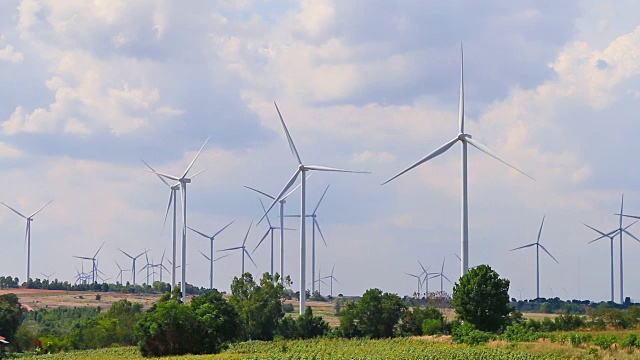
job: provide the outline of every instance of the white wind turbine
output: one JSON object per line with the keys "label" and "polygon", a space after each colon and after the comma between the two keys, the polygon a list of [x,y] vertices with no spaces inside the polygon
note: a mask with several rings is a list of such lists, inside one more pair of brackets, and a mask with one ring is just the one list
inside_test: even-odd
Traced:
{"label": "white wind turbine", "polygon": [[33,221],[33,217],[41,211],[53,201],[53,199],[33,213],[28,217],[19,212],[2,201],[1,203],[5,206],[18,215],[26,220],[26,224],[25,241],[27,244],[27,267],[26,274],[27,278],[26,281],[30,280],[30,264],[31,260],[30,258],[31,230],[30,232],[31,226],[31,222]]}
{"label": "white wind turbine", "polygon": [[[326,247],[327,245],[326,241],[322,233],[321,229],[317,220],[317,211],[330,185],[327,185],[324,191],[312,213],[305,216],[312,218],[312,293],[316,292],[315,291],[315,286],[316,282],[315,275],[315,261],[316,255],[315,248],[316,250],[315,241],[315,230],[317,229]],[[288,215],[285,217],[300,217],[300,215]]]}
{"label": "white wind turbine", "polygon": [[48,283],[49,281],[50,283],[50,277],[54,275],[57,272],[54,272],[48,275],[43,273],[39,273],[42,275],[45,277],[46,277]]}
{"label": "white wind turbine", "polygon": [[135,292],[136,282],[136,270],[135,272],[136,266],[136,261],[140,256],[144,255],[149,251],[147,250],[134,257],[128,254],[119,248],[117,249],[132,260],[132,270],[131,268],[134,292]]}
{"label": "white wind turbine", "polygon": [[88,260],[92,262],[92,284],[96,282],[95,281],[97,274],[98,269],[97,268],[96,259],[98,254],[101,250],[105,243],[104,241],[96,252],[93,257],[89,257],[73,256],[73,257],[85,260]]}
{"label": "white wind turbine", "polygon": [[[218,257],[212,260],[212,258],[211,258],[202,252],[203,251],[198,250],[201,255],[208,260],[211,264],[211,268],[213,268],[213,263],[217,261],[230,255],[231,254],[226,254]],[[213,272],[211,272],[210,275],[210,289],[213,289]]]}
{"label": "white wind turbine", "polygon": [[[269,227],[261,239],[255,247],[252,252],[253,254],[263,242],[270,233],[271,237],[270,246],[271,251],[270,253],[271,257],[270,266],[270,274],[273,278],[274,274],[274,230],[295,230],[293,229],[283,228],[272,225],[268,216],[268,214],[266,217]],[[263,203],[261,199],[259,199],[263,211],[267,211],[266,210]]]}
{"label": "white wind turbine", "polygon": [[341,285],[342,285],[334,276],[335,264],[334,264],[330,275],[323,278],[324,279],[330,279],[330,296],[333,297],[333,281],[337,281],[335,282]]}
{"label": "white wind turbine", "polygon": [[443,292],[443,280],[446,279],[449,283],[453,284],[453,282],[444,275],[444,270],[445,260],[447,259],[443,259],[443,261],[440,273],[435,273],[435,275],[433,278],[441,277],[440,278],[440,292]]}
{"label": "white wind turbine", "polygon": [[405,274],[415,278],[417,279],[417,290],[418,298],[420,293],[421,293],[422,279],[421,274],[420,276],[406,272],[405,273]]}
{"label": "white wind turbine", "polygon": [[[156,174],[157,177],[166,185],[170,188],[170,193],[169,200],[163,224],[163,230],[172,204],[173,204],[172,239],[172,264],[176,264],[177,248],[177,228],[176,224],[177,220],[177,193],[180,188],[180,182],[173,185],[171,185],[160,175]],[[171,289],[175,288],[176,280],[176,267],[172,265],[171,277]],[[155,170],[148,164],[143,160],[142,161],[151,171],[155,173]]]}
{"label": "white wind turbine", "polygon": [[[304,165],[299,155],[281,114],[275,102],[274,103],[287,138],[291,150],[298,162],[298,166],[293,175],[269,207],[261,219],[265,217],[266,215],[291,187],[295,182],[298,176],[302,173],[300,186],[301,190],[301,206],[300,211],[301,215],[306,215],[305,208],[306,186],[306,173],[309,171],[324,171],[354,173],[367,173],[365,172],[313,165]],[[303,315],[305,311],[306,277],[306,231],[305,224],[306,216],[300,216],[300,277],[299,281],[300,291],[300,307],[299,305],[300,314]]]}
{"label": "white wind turbine", "polygon": [[539,262],[539,249],[542,248],[555,262],[559,264],[559,263],[541,243],[540,245],[540,239],[545,217],[543,216],[542,222],[538,233],[537,240],[535,243],[530,244],[518,247],[510,250],[512,251],[529,247],[536,246],[536,272],[537,288],[536,286],[537,292],[537,296],[536,300],[540,298],[540,294],[539,289],[540,291]]}
{"label": "white wind turbine", "polygon": [[[301,186],[298,185],[285,195],[281,197],[278,201],[280,205],[279,213],[280,223],[280,260],[280,275],[283,282],[284,280],[284,230],[284,205],[286,204],[286,200],[293,192]],[[271,200],[275,200],[275,197],[254,188],[247,186],[243,186],[248,189],[256,192],[271,199]],[[307,180],[311,175],[310,173],[307,177]]]}
{"label": "white wind turbine", "polygon": [[459,132],[457,136],[396,175],[383,183],[383,185],[391,181],[422,164],[444,153],[459,141],[462,143],[462,202],[461,225],[461,254],[462,258],[461,265],[461,276],[468,272],[469,257],[468,250],[468,192],[467,169],[467,146],[468,144],[532,179],[532,177],[526,174],[507,162],[487,147],[476,140],[469,134],[465,132],[464,111],[463,53],[461,48],[460,96],[459,99]]}
{"label": "white wind turbine", "polygon": [[210,265],[210,289],[214,289],[214,261],[210,260],[214,258],[214,241],[216,236],[217,236],[234,222],[234,220],[228,224],[212,235],[210,236],[203,233],[188,226],[188,228],[198,234],[210,240],[210,253],[209,257]]}
{"label": "white wind turbine", "polygon": [[122,276],[123,272],[130,271],[132,270],[122,269],[120,266],[118,262],[114,260],[119,270],[119,274],[116,276],[116,280],[119,276],[120,278],[120,285],[123,285],[123,280]]}
{"label": "white wind turbine", "polygon": [[[423,280],[422,280],[424,284],[425,296],[428,297],[429,295],[429,285],[428,280],[435,278],[437,273],[429,273],[428,271],[430,267],[425,268],[418,259],[418,262],[423,271],[420,276],[424,276]],[[435,275],[430,277],[429,278],[430,275]]]}
{"label": "white wind turbine", "polygon": [[[324,280],[321,275],[321,270],[319,267],[318,278],[317,280],[313,280],[317,283],[318,283],[318,290],[317,290],[320,295],[321,293],[321,287],[320,285],[321,283],[327,285],[328,287],[328,285]],[[315,290],[313,290],[312,294],[316,293],[315,292]]]}
{"label": "white wind turbine", "polygon": [[233,247],[219,250],[219,252],[235,250],[241,249],[242,255],[242,272],[241,277],[245,272],[245,254],[247,255],[253,264],[257,267],[256,263],[254,262],[246,248],[246,242],[253,222],[251,222],[244,238],[243,242],[241,246]]}
{"label": "white wind turbine", "polygon": [[[181,269],[182,275],[181,287],[182,297],[182,301],[186,302],[186,269],[187,235],[187,184],[192,182],[190,181],[205,170],[203,170],[190,177],[187,177],[188,173],[191,169],[195,162],[209,140],[209,136],[200,149],[186,169],[183,174],[179,177],[158,172],[151,170],[154,173],[167,179],[180,182],[182,197],[182,213],[183,217],[182,221],[183,225],[182,238],[182,259],[181,263],[184,265]],[[176,264],[175,260],[171,263]]]}
{"label": "white wind turbine", "polygon": [[640,219],[640,217],[638,216],[624,215],[623,211],[624,199],[624,195],[622,195],[621,207],[620,214],[614,214],[619,216],[619,242],[620,246],[619,247],[620,255],[619,260],[620,258],[620,304],[624,303],[624,286],[623,255],[623,238],[622,234],[624,233],[628,235],[634,239],[640,242],[640,240],[632,234],[623,228],[623,217],[628,217],[636,219]]}

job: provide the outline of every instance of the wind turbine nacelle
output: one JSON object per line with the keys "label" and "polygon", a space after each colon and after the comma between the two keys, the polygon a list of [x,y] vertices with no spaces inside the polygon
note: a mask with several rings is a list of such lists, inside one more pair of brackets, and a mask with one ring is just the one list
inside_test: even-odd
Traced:
{"label": "wind turbine nacelle", "polygon": [[182,182],[185,183],[191,183],[191,179],[189,178],[184,178]]}

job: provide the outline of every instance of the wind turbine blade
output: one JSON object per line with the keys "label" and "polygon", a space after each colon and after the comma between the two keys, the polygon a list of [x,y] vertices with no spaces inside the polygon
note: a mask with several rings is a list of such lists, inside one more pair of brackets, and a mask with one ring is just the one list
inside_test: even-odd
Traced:
{"label": "wind turbine blade", "polygon": [[600,234],[602,236],[599,238],[595,240],[597,240],[603,237],[604,237],[608,236],[604,233],[584,223],[582,224],[594,231]]}
{"label": "wind turbine blade", "polygon": [[427,268],[426,270],[422,263],[418,260],[418,262],[421,267],[423,271],[423,273],[427,273]]}
{"label": "wind turbine blade", "polygon": [[543,226],[545,218],[545,216],[543,216],[542,222],[540,227],[537,239],[537,243],[539,243],[540,239]]}
{"label": "wind turbine blade", "polygon": [[101,250],[105,243],[104,241],[102,244],[96,252],[94,256],[93,255],[94,260],[96,258],[98,254]]}
{"label": "wind turbine blade", "polygon": [[411,274],[406,272],[404,273],[415,278],[419,278],[419,277],[413,274]]}
{"label": "wind turbine blade", "polygon": [[94,259],[92,258],[86,257],[76,256],[72,256],[72,257],[86,260],[90,260],[90,261]]}
{"label": "wind turbine blade", "polygon": [[288,182],[281,191],[276,197],[272,203],[267,209],[262,217],[258,222],[257,224],[259,224],[273,207],[281,198],[293,184],[296,180],[298,176],[301,171],[300,168],[298,168]]}
{"label": "wind turbine blade", "polygon": [[[627,217],[636,219],[640,219],[640,216],[626,215],[622,214],[623,218],[624,217]],[[620,216],[621,214],[617,213],[615,214],[614,215]],[[5,205],[6,207],[6,204]]]}
{"label": "wind turbine blade", "polygon": [[[164,183],[169,187],[171,187],[171,185],[161,176],[157,174],[155,175]],[[147,163],[142,159],[141,160],[151,171],[155,173],[155,170]]]}
{"label": "wind turbine blade", "polygon": [[445,262],[446,258],[443,259],[443,263],[442,265],[440,274],[442,275],[444,270]]}
{"label": "wind turbine blade", "polygon": [[552,255],[551,254],[543,245],[539,244],[538,245],[555,261],[559,264],[558,260]]}
{"label": "wind turbine blade", "polygon": [[451,284],[452,284],[454,283],[443,274],[440,275]]}
{"label": "wind turbine blade", "polygon": [[246,243],[250,230],[252,226],[252,221],[249,226],[246,234],[243,241],[243,245],[242,246],[244,247]]}
{"label": "wind turbine blade", "polygon": [[117,260],[116,262],[114,258],[114,260],[119,270],[122,271],[122,269],[117,262]]}
{"label": "wind turbine blade", "polygon": [[244,248],[241,246],[236,246],[238,247],[234,247],[218,250],[218,252],[227,251],[235,250]]}
{"label": "wind turbine blade", "polygon": [[170,175],[163,173],[155,171],[153,171],[149,170],[149,172],[153,173],[159,176],[172,180],[176,181],[180,181],[180,178],[178,178],[172,175]]}
{"label": "wind turbine blade", "polygon": [[333,264],[332,271],[331,270],[331,275],[332,277],[335,269],[335,264]]}
{"label": "wind turbine blade", "polygon": [[271,230],[271,228],[269,228],[265,233],[264,235],[256,246],[253,250],[252,253],[256,253],[255,252],[257,249],[266,238],[269,234]]}
{"label": "wind turbine blade", "polygon": [[456,254],[458,253],[454,254],[459,261],[462,261],[458,254]]}
{"label": "wind turbine blade", "polygon": [[269,198],[273,200],[275,199],[274,197],[268,194],[254,188],[247,186],[243,186],[246,188],[252,190]]}
{"label": "wind turbine blade", "polygon": [[204,256],[207,260],[211,261],[212,260],[208,257],[210,256],[205,255],[202,251],[198,250],[202,256]]}
{"label": "wind turbine blade", "polygon": [[339,283],[337,284],[342,285],[336,278],[332,276],[333,280],[337,282],[335,283]]}
{"label": "wind turbine blade", "polygon": [[214,262],[226,257],[230,255],[231,254],[226,254],[224,255],[219,257],[215,259],[214,258]]}
{"label": "wind turbine blade", "polygon": [[207,168],[204,169],[198,172],[190,177],[192,179],[203,173],[209,169]]}
{"label": "wind turbine blade", "polygon": [[510,250],[511,251],[512,251],[525,248],[537,245],[537,243],[533,243],[531,244],[530,244],[518,247]]}
{"label": "wind turbine blade", "polygon": [[505,160],[492,151],[487,147],[476,140],[469,137],[465,138],[465,139],[469,144],[473,146],[479,150],[501,162],[506,165],[535,181],[535,179],[529,175],[520,170],[514,166],[510,164]]}
{"label": "wind turbine blade", "polygon": [[271,223],[267,211],[266,213],[266,209],[264,205],[264,204],[260,198],[259,201],[264,212],[266,216],[265,217],[267,221],[270,228],[273,227]]}
{"label": "wind turbine blade", "polygon": [[132,259],[136,259],[119,248],[117,249],[120,251],[128,257]]}
{"label": "wind turbine blade", "polygon": [[625,230],[634,225],[634,224],[638,222],[639,221],[634,221],[634,222],[624,228],[624,230]]}
{"label": "wind turbine blade", "polygon": [[208,238],[206,239],[210,239],[213,238],[209,236],[188,226],[187,227],[187,228],[200,235],[203,237]]}
{"label": "wind turbine blade", "polygon": [[326,248],[327,246],[327,244],[324,236],[319,225],[319,223],[315,217],[313,219],[314,225],[317,228],[322,240],[325,245]]}
{"label": "wind turbine blade", "polygon": [[173,190],[174,192],[173,188],[170,192],[169,200],[167,208],[165,213],[165,217],[163,223],[162,230],[160,231],[163,231],[166,225],[166,223],[170,209],[172,204],[173,198]]}
{"label": "wind turbine blade", "polygon": [[210,138],[210,135],[205,141],[204,143],[189,165],[186,169],[181,177],[181,178],[185,178],[188,173],[201,153],[208,142]]}
{"label": "wind turbine blade", "polygon": [[315,215],[324,197],[325,196],[328,189],[330,185],[329,183],[325,189],[317,204],[312,213],[314,215]]}
{"label": "wind turbine blade", "polygon": [[461,60],[460,81],[460,85],[459,108],[459,132],[464,134],[464,73],[463,68],[464,64],[463,47],[461,42],[460,54]]}
{"label": "wind turbine blade", "polygon": [[51,200],[39,209],[29,216],[29,218],[31,218],[41,211],[55,200],[53,199]]}
{"label": "wind turbine blade", "polygon": [[[298,184],[296,187],[289,191],[289,193],[288,193],[281,198],[281,200],[285,200],[301,186],[301,184]],[[312,175],[311,171],[304,180],[308,180]]]}
{"label": "wind turbine blade", "polygon": [[291,151],[295,156],[298,161],[299,164],[302,165],[302,162],[300,157],[295,146],[291,136],[287,128],[276,102],[274,100],[274,104],[280,119],[286,135],[290,148]]}
{"label": "wind turbine blade", "polygon": [[28,218],[16,210],[5,203],[3,202],[1,202],[2,204],[11,210],[15,213],[22,217],[22,218],[26,219]]}
{"label": "wind turbine blade", "polygon": [[623,232],[637,241],[640,242],[640,239],[639,239],[635,236],[626,230],[624,229],[622,229]]}
{"label": "wind turbine blade", "polygon": [[144,252],[136,256],[135,259],[136,259],[143,255],[145,255],[151,250],[145,250]]}
{"label": "wind turbine blade", "polygon": [[252,258],[248,251],[247,252],[246,248],[243,248],[243,250],[254,265],[257,269],[257,264],[255,262]]}
{"label": "wind turbine blade", "polygon": [[438,148],[412,165],[407,168],[380,185],[384,185],[395,179],[425,162],[430,160],[440,155],[445,152],[455,144],[459,139],[456,137]]}
{"label": "wind turbine blade", "polygon": [[211,237],[214,238],[221,233],[232,224],[236,221],[234,220],[232,220],[232,221],[222,228]]}
{"label": "wind turbine blade", "polygon": [[336,168],[318,165],[308,165],[310,166],[305,166],[306,169],[319,171],[336,172],[355,173],[370,174],[370,172],[366,171],[349,170],[349,169]]}
{"label": "wind turbine blade", "polygon": [[292,214],[293,215],[284,215],[285,218],[300,218],[300,215],[296,215]]}

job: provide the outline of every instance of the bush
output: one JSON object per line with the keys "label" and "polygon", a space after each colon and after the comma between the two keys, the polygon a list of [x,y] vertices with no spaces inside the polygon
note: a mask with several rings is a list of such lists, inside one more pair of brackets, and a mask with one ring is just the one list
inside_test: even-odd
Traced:
{"label": "bush", "polygon": [[434,335],[442,332],[443,330],[443,322],[439,320],[435,319],[425,319],[422,324],[422,334],[425,335]]}
{"label": "bush", "polygon": [[630,334],[626,337],[625,337],[621,343],[621,348],[626,348],[630,350],[633,348],[638,347],[638,338],[636,334]]}
{"label": "bush", "polygon": [[284,303],[282,306],[282,311],[283,309],[284,313],[292,313],[295,311],[294,306],[292,303]]}
{"label": "bush", "polygon": [[453,327],[452,332],[452,338],[454,342],[466,344],[473,346],[485,343],[495,338],[493,334],[483,331],[477,330],[473,324],[466,322]]}
{"label": "bush", "polygon": [[300,315],[296,321],[297,332],[300,339],[309,339],[325,335],[329,332],[330,328],[328,323],[324,321],[322,317],[313,315],[312,307],[306,307],[304,315]]}
{"label": "bush", "polygon": [[527,342],[531,342],[539,340],[544,335],[538,332],[534,329],[521,324],[518,324],[507,327],[505,331],[500,337],[508,341]]}
{"label": "bush", "polygon": [[445,318],[437,308],[429,307],[421,308],[418,306],[410,310],[405,312],[401,327],[403,334],[412,335],[432,335],[430,334],[424,334],[423,327],[424,321],[428,319],[436,320],[440,323],[437,332],[442,332]]}
{"label": "bush", "polygon": [[617,337],[614,335],[609,336],[603,335],[599,335],[601,336],[596,336],[594,339],[594,344],[603,350],[607,350],[610,349],[613,344],[617,342]]}
{"label": "bush", "polygon": [[585,323],[582,317],[577,315],[566,314],[568,315],[560,315],[555,318],[555,327],[557,330],[568,331],[572,331],[584,326]]}
{"label": "bush", "polygon": [[396,294],[384,293],[378,289],[369,289],[364,294],[358,303],[350,302],[346,302],[340,313],[340,325],[338,329],[338,335],[349,338],[356,337],[383,338],[394,336],[398,323],[403,316],[406,310],[406,306]]}

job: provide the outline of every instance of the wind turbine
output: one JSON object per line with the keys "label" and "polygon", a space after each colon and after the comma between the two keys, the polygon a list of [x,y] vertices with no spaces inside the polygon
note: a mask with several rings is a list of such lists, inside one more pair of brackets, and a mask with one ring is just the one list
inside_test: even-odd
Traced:
{"label": "wind turbine", "polygon": [[[269,219],[268,214],[266,217],[269,227],[261,239],[255,247],[252,252],[253,254],[263,242],[270,233],[271,237],[271,251],[270,274],[273,278],[274,274],[274,230],[295,230],[293,229],[284,228],[273,226]],[[266,210],[263,203],[261,199],[259,199],[263,211],[267,211]],[[281,253],[281,266],[282,264],[282,252]],[[282,250],[282,245],[280,249]]]}
{"label": "wind turbine", "polygon": [[[320,285],[321,283],[327,285],[328,285],[323,279],[321,276],[321,269],[319,269],[318,275],[318,279],[313,281],[318,282],[318,290],[317,290],[320,295],[321,293],[321,289]],[[312,293],[312,294],[315,293],[315,289]]]}
{"label": "wind turbine", "polygon": [[484,145],[476,140],[469,134],[465,132],[464,123],[464,104],[463,53],[461,45],[461,61],[460,84],[459,111],[459,132],[457,136],[396,175],[383,183],[382,185],[386,184],[407,172],[428,161],[444,153],[459,141],[462,143],[462,203],[461,226],[461,254],[462,258],[461,265],[461,277],[468,272],[469,255],[468,252],[468,197],[467,164],[467,146],[468,144],[528,177],[533,178],[510,164]]}
{"label": "wind turbine", "polygon": [[[317,220],[317,211],[330,185],[327,185],[324,191],[312,213],[305,216],[312,218],[312,293],[315,292],[315,247],[315,233],[316,227],[326,247],[327,245],[326,241],[323,235]],[[300,217],[300,215],[287,215],[287,217]]]}
{"label": "wind turbine", "polygon": [[406,272],[405,273],[405,274],[415,278],[417,279],[417,285],[418,283],[417,291],[418,297],[421,292],[421,288],[422,280],[421,276],[420,276]]}
{"label": "wind turbine", "polygon": [[[163,230],[166,223],[167,217],[173,202],[173,210],[172,233],[172,264],[176,264],[177,249],[176,230],[177,232],[176,222],[177,208],[176,210],[177,198],[177,192],[180,188],[180,182],[173,185],[171,185],[160,175],[156,174],[157,177],[166,185],[170,188],[170,193],[169,200],[163,224]],[[172,265],[172,269],[171,274],[172,278],[171,283],[171,289],[175,288],[176,278],[176,267]],[[155,170],[148,164],[143,160],[142,161],[151,171],[155,173]]]}
{"label": "wind turbine", "polygon": [[[284,281],[284,232],[281,230],[284,230],[284,206],[288,197],[300,187],[300,183],[288,193],[278,200],[280,207],[279,217],[280,219],[280,256],[280,275],[282,280]],[[244,187],[248,189],[258,193],[271,199],[271,200],[275,200],[275,197],[257,189],[250,187],[245,185]],[[310,173],[307,177],[307,180],[311,175]],[[273,276],[273,270],[272,273]]]}
{"label": "wind turbine", "polygon": [[440,277],[440,291],[443,292],[443,279],[446,279],[449,283],[453,284],[451,280],[446,277],[443,272],[444,272],[445,259],[443,259],[443,261],[440,273],[435,273],[435,276],[432,278]]}
{"label": "wind turbine", "polygon": [[301,188],[300,229],[300,277],[299,281],[300,291],[300,307],[299,305],[300,314],[303,315],[305,311],[306,277],[306,230],[305,226],[306,214],[305,210],[306,188],[306,173],[309,171],[327,171],[336,172],[359,173],[367,173],[365,172],[348,170],[323,166],[311,165],[304,165],[299,155],[278,107],[276,103],[274,102],[277,111],[287,138],[291,150],[298,162],[298,166],[293,175],[269,207],[261,219],[265,217],[266,215],[291,187],[295,182],[298,176],[302,173],[300,188]]}
{"label": "wind turbine", "polygon": [[130,270],[122,269],[117,261],[114,260],[119,270],[119,274],[115,277],[117,278],[119,275],[120,279],[120,285],[123,285],[123,280],[122,276],[123,272],[128,271],[132,271]]}
{"label": "wind turbine", "polygon": [[[186,267],[187,229],[187,184],[192,182],[190,181],[205,170],[203,170],[190,177],[187,177],[188,173],[191,169],[195,162],[209,140],[209,136],[186,169],[183,174],[179,177],[150,170],[152,172],[167,179],[179,182],[182,193],[182,213],[183,217],[182,246],[182,268],[182,279],[181,283],[182,301],[186,302]],[[173,262],[175,265],[175,260]]]}
{"label": "wind turbine", "polygon": [[92,284],[95,283],[97,272],[96,258],[98,254],[104,245],[105,243],[104,241],[102,244],[96,252],[93,257],[89,257],[73,256],[73,257],[81,259],[86,260],[92,261]]}
{"label": "wind turbine", "polygon": [[134,292],[135,292],[136,280],[136,270],[135,272],[136,266],[135,268],[136,261],[140,256],[144,255],[149,251],[147,250],[134,257],[125,252],[119,248],[117,249],[132,260],[132,270],[131,268]]}
{"label": "wind turbine", "polygon": [[228,224],[212,235],[210,236],[203,233],[188,226],[188,228],[198,234],[210,240],[210,254],[209,258],[210,264],[210,289],[214,289],[214,261],[210,260],[214,258],[214,240],[216,236],[217,236],[234,222],[234,220]]}
{"label": "wind turbine", "polygon": [[332,292],[333,286],[333,281],[335,281],[339,284],[341,285],[339,281],[334,277],[335,264],[334,264],[330,275],[325,277],[324,279],[330,279],[330,296],[333,297],[333,290]]}
{"label": "wind turbine", "polygon": [[50,277],[54,275],[56,273],[54,272],[48,275],[43,273],[39,273],[42,275],[45,277],[46,277],[48,283],[49,281],[50,283]]}
{"label": "wind turbine", "polygon": [[624,283],[623,278],[624,280],[623,263],[623,235],[622,237],[623,232],[631,237],[636,240],[640,242],[640,240],[632,234],[623,228],[623,217],[628,217],[638,219],[640,219],[640,217],[638,216],[624,215],[623,211],[624,199],[624,195],[622,195],[621,207],[620,214],[614,214],[619,216],[619,237],[620,235],[619,241],[620,247],[619,245],[620,253],[620,304],[624,303]]}
{"label": "wind turbine", "polygon": [[26,220],[26,224],[25,241],[27,244],[27,267],[26,274],[27,278],[26,281],[30,280],[30,264],[31,260],[30,257],[31,231],[30,233],[31,225],[32,220],[33,222],[33,217],[41,211],[50,204],[53,200],[53,199],[33,213],[28,217],[19,212],[2,201],[1,203],[5,206],[18,215]]}
{"label": "wind turbine", "polygon": [[254,261],[251,257],[249,253],[246,249],[246,242],[253,222],[251,222],[243,241],[242,246],[233,247],[220,250],[219,249],[220,252],[224,251],[228,251],[241,249],[242,255],[242,274],[246,273],[245,272],[245,257],[244,259],[245,254],[247,255],[253,264],[257,267],[256,263]]}
{"label": "wind turbine", "polygon": [[594,240],[588,242],[592,243],[605,237],[610,238],[610,266],[611,288],[611,302],[614,302],[614,240],[617,234],[618,229],[605,234],[599,230],[586,224],[582,224],[594,231],[600,234],[601,236]]}
{"label": "wind turbine", "polygon": [[537,288],[536,286],[537,292],[537,299],[541,298],[540,297],[539,289],[540,291],[539,271],[539,249],[541,248],[555,261],[559,264],[559,263],[542,244],[539,243],[544,222],[545,217],[543,216],[542,222],[538,233],[537,240],[535,243],[530,244],[518,247],[510,250],[512,251],[529,247],[536,246],[536,270]]}
{"label": "wind turbine", "polygon": [[[211,262],[211,266],[213,269],[213,263],[217,261],[230,255],[231,254],[227,254],[214,259],[211,258],[202,252],[203,251],[198,250],[202,256],[206,258],[207,260]],[[213,276],[213,272],[211,272],[210,275],[210,288],[213,289],[213,282],[212,278]]]}

